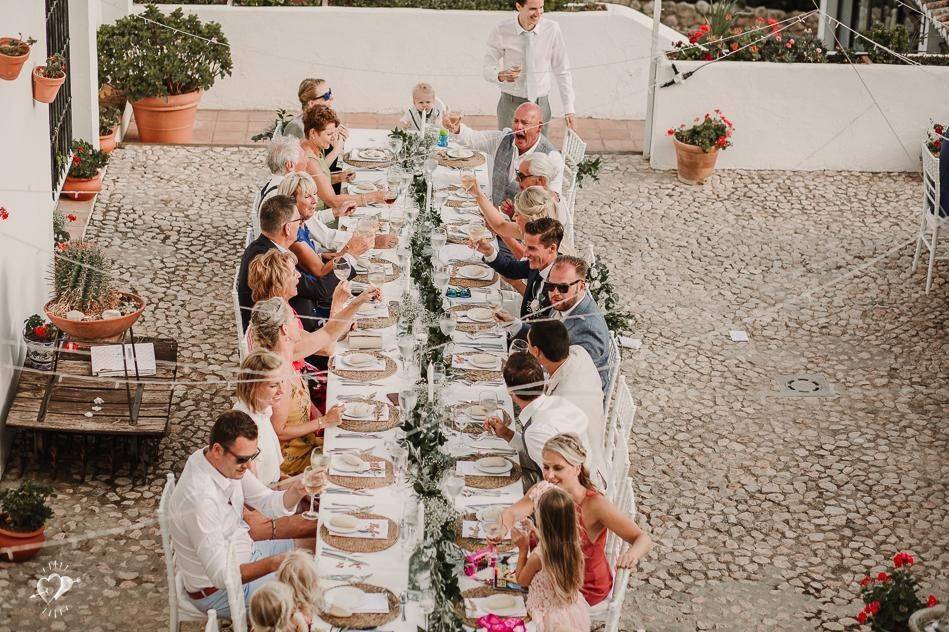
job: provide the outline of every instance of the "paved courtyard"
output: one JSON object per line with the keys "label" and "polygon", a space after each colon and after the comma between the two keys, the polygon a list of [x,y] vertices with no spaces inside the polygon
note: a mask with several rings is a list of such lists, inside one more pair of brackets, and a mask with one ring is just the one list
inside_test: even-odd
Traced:
{"label": "paved courtyard", "polygon": [[[942,270],[929,296],[922,292],[922,273],[907,279],[920,185],[915,175],[757,172],[724,172],[701,189],[679,185],[672,172],[652,172],[638,156],[605,156],[599,183],[579,193],[578,220],[581,248],[592,242],[609,263],[626,307],[637,314],[641,350],[627,352],[623,369],[641,404],[633,432],[634,476],[641,521],[658,543],[633,580],[623,624],[625,630],[843,630],[855,627],[856,580],[902,548],[915,552],[924,592],[949,599],[949,512],[947,455],[949,270]],[[254,186],[264,173],[262,148],[126,146],[116,151],[88,231],[119,263],[119,275],[151,302],[140,330],[179,339],[180,380],[221,382],[233,377],[236,353],[229,289],[242,242]],[[203,443],[214,414],[227,407],[232,391],[226,384],[193,384],[178,391],[169,437],[163,442],[158,469],[145,484],[98,475],[85,482],[58,480],[55,517],[47,529],[53,543],[34,561],[20,565],[0,564],[0,630],[167,630],[164,567],[154,515],[166,471],[179,472],[188,454]],[[29,598],[41,569],[54,560],[67,564],[81,581],[67,596],[68,613],[56,620],[42,619],[38,602]],[[827,398],[782,397],[774,380],[776,374],[824,374],[836,394]],[[748,331],[750,343],[730,342],[730,329]],[[14,466],[0,486],[13,485],[23,474]]]}

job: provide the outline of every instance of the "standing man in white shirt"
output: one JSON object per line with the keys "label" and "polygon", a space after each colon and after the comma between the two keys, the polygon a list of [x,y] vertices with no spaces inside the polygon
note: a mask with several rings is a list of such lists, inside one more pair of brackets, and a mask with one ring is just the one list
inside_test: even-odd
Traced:
{"label": "standing man in white shirt", "polygon": [[551,113],[548,96],[551,90],[551,76],[555,77],[560,92],[567,126],[574,130],[575,99],[567,53],[561,30],[556,22],[543,18],[544,0],[524,0],[523,4],[515,0],[516,17],[501,21],[489,35],[483,67],[484,79],[500,87],[501,93],[497,108],[498,129],[510,126],[515,108],[526,102],[536,103],[542,109],[545,134]]}
{"label": "standing man in white shirt", "polygon": [[200,611],[215,609],[220,617],[230,619],[231,615],[226,591],[227,557],[229,545],[233,543],[246,603],[254,591],[270,581],[286,553],[294,549],[294,539],[276,539],[254,542],[243,519],[245,503],[271,519],[292,515],[298,503],[306,494],[301,476],[283,492],[269,489],[249,471],[251,462],[259,455],[257,426],[246,413],[231,410],[220,415],[212,428],[208,447],[197,450],[188,459],[170,500],[170,534],[175,551],[174,570],[181,578],[185,592]]}
{"label": "standing man in white shirt", "polygon": [[533,356],[526,352],[515,352],[510,355],[503,370],[503,377],[509,393],[514,403],[520,410],[518,417],[521,428],[518,432],[509,427],[498,417],[491,417],[485,421],[485,429],[510,443],[519,451],[521,463],[528,485],[540,479],[543,465],[542,452],[547,440],[558,434],[573,433],[579,436],[588,455],[586,464],[588,468],[593,465],[590,450],[591,446],[586,415],[583,411],[562,397],[544,394],[545,382],[543,368]]}

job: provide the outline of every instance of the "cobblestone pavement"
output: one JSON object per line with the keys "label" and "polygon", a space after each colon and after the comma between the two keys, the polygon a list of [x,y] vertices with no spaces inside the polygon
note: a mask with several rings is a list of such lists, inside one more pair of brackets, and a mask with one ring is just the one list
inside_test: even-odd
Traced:
{"label": "cobblestone pavement", "polygon": [[[599,184],[581,191],[578,212],[580,245],[593,242],[609,264],[625,304],[638,315],[642,350],[626,352],[624,370],[641,404],[633,433],[635,479],[641,520],[658,542],[632,582],[622,623],[625,630],[841,630],[855,627],[855,580],[902,548],[916,553],[923,591],[949,598],[949,540],[946,482],[947,285],[945,270],[929,295],[923,294],[921,273],[907,280],[920,185],[915,175],[753,172],[726,172],[701,189],[677,184],[673,174],[651,172],[637,156],[607,156]],[[182,380],[227,380],[236,360],[229,287],[240,248],[252,187],[263,174],[262,151],[248,148],[129,146],[116,151],[89,230],[121,263],[118,275],[151,300],[140,330],[179,339]],[[31,629],[162,630],[167,626],[164,569],[154,514],[166,471],[179,472],[187,455],[202,443],[214,414],[227,406],[231,392],[225,385],[183,387],[176,396],[170,432],[148,484],[98,475],[84,482],[59,480],[49,532],[52,544],[36,560],[20,565],[0,564],[0,632]],[[68,565],[82,579],[65,600],[70,609],[59,620],[45,620],[30,594],[39,572],[53,559]],[[779,397],[775,374],[822,373],[837,393],[828,399]],[[729,329],[748,330],[751,342],[731,343]],[[12,485],[23,474],[14,468],[0,486]]]}

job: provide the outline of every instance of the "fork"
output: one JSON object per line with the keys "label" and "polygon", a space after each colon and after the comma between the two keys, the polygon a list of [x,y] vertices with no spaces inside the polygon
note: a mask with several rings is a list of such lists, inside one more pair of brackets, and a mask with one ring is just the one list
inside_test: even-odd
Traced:
{"label": "fork", "polygon": [[406,621],[406,612],[407,598],[407,594],[404,590],[399,597],[401,609],[401,617],[403,622]]}

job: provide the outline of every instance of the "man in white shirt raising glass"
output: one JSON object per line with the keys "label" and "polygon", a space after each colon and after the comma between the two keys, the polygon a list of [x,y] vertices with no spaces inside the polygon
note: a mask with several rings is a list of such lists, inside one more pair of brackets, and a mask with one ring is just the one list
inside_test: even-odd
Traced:
{"label": "man in white shirt raising glass", "polygon": [[552,75],[556,80],[560,93],[567,126],[574,130],[574,93],[566,48],[560,28],[556,22],[543,18],[544,0],[524,0],[523,4],[515,0],[516,15],[514,19],[506,19],[498,24],[489,35],[483,67],[483,75],[488,82],[499,86],[501,93],[497,108],[498,129],[503,129],[511,125],[515,108],[526,102],[535,103],[541,108],[545,135],[551,115],[549,100]]}
{"label": "man in white shirt raising glass", "polygon": [[226,588],[229,544],[233,544],[246,604],[255,590],[275,579],[274,574],[284,557],[296,545],[292,539],[276,539],[254,542],[242,517],[245,503],[271,519],[292,515],[298,503],[307,494],[301,476],[284,491],[272,490],[259,481],[250,470],[250,463],[259,455],[257,426],[246,413],[232,410],[219,415],[212,429],[208,446],[194,452],[188,459],[170,501],[169,530],[175,553],[174,563],[176,575],[180,576],[184,589],[196,608],[204,612],[213,608],[221,618],[231,618]]}

